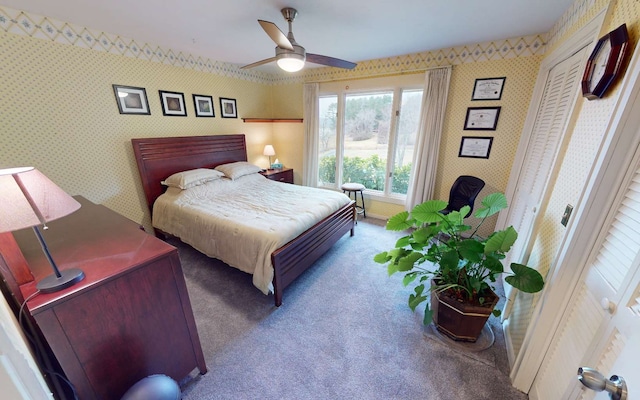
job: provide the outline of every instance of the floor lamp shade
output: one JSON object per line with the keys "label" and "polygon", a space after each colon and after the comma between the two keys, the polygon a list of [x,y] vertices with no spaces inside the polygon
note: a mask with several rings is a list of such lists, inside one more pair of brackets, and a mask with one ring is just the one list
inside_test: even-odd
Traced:
{"label": "floor lamp shade", "polygon": [[32,227],[49,262],[54,270],[54,274],[43,279],[36,285],[39,290],[46,293],[58,291],[70,286],[84,278],[84,273],[78,269],[72,269],[60,271],[51,256],[37,225],[43,224],[43,229],[48,229],[46,223],[70,214],[80,208],[80,204],[40,172],[32,167],[1,169],[0,172],[0,225],[0,233],[13,231],[25,228]]}

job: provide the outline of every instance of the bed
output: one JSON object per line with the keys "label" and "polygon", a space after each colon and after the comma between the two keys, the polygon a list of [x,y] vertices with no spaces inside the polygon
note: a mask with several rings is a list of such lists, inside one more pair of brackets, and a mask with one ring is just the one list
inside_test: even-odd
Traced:
{"label": "bed", "polygon": [[[148,207],[153,219],[154,202],[165,192],[166,187],[160,183],[173,173],[199,168],[212,168],[224,164],[247,160],[245,135],[215,135],[213,136],[198,136],[131,139]],[[305,271],[337,241],[348,232],[353,236],[356,214],[354,202],[349,201],[334,212],[322,218],[293,239],[271,252],[270,259],[273,270],[272,288],[276,307],[282,305],[283,290]],[[164,232],[156,229],[156,236],[162,236]],[[283,183],[270,182],[276,185],[288,185]]]}

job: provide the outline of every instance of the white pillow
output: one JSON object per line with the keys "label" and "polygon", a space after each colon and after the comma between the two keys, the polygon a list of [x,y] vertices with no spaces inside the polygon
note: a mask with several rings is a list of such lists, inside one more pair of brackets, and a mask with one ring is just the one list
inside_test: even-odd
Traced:
{"label": "white pillow", "polygon": [[175,173],[160,183],[171,187],[176,187],[182,189],[186,189],[218,179],[225,175],[222,172],[211,169],[199,168]]}
{"label": "white pillow", "polygon": [[261,168],[253,164],[242,161],[220,165],[214,168],[223,173],[227,177],[233,180],[243,176],[259,172]]}

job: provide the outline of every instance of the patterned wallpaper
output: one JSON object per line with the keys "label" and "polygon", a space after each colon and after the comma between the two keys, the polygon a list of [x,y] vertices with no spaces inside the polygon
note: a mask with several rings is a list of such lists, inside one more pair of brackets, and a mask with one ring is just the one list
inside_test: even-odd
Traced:
{"label": "patterned wallpaper", "polygon": [[[482,178],[487,184],[477,199],[482,199],[485,195],[498,191],[504,192],[508,182],[512,164],[519,142],[542,56],[533,56],[458,65],[453,68],[442,140],[439,155],[435,197],[447,200],[450,186],[459,175],[474,175]],[[494,107],[500,105],[501,111],[495,131],[476,131],[463,129],[467,107]],[[501,100],[483,101],[471,101],[472,89],[477,77],[506,77]],[[458,157],[462,136],[480,136],[493,137],[489,159],[465,158]],[[498,216],[484,223],[479,234],[487,235],[491,233]],[[468,222],[474,226],[479,222],[470,217]]]}
{"label": "patterned wallpaper", "polygon": [[[244,124],[240,117],[271,115],[271,86],[263,84],[134,58],[7,33],[0,30],[0,57],[3,61],[0,70],[0,116],[0,168],[28,165],[35,166],[70,194],[80,194],[94,202],[103,204],[137,222],[150,226],[149,219],[130,142],[131,138],[140,137],[246,133],[249,160],[266,167],[267,158],[262,155],[262,149],[272,136],[271,126],[264,124]],[[112,84],[145,87],[151,115],[119,115]],[[160,102],[159,89],[184,93],[187,117],[163,116]],[[211,95],[214,99],[215,118],[199,118],[195,116],[192,94]],[[229,97],[237,100],[238,118],[220,118],[219,97]]]}
{"label": "patterned wallpaper", "polygon": [[[576,0],[572,5],[554,25],[548,33],[548,37],[547,44],[550,48],[561,42],[562,39],[574,32],[576,28],[582,25],[582,22],[587,21],[593,17],[595,13],[604,7],[594,7],[597,0]],[[600,0],[598,3],[605,3]]]}
{"label": "patterned wallpaper", "polygon": [[215,61],[192,54],[187,54],[158,45],[141,42],[110,33],[97,31],[84,27],[51,18],[6,7],[0,5],[0,26],[5,32],[32,37],[93,50],[190,69],[213,73],[219,75],[260,82],[270,79],[269,75],[255,70],[240,70],[236,64]]}
{"label": "patterned wallpaper", "polygon": [[[101,32],[55,19],[0,6],[0,58],[11,61],[0,72],[5,83],[0,89],[3,98],[14,98],[15,102],[3,102],[1,113],[8,116],[7,123],[0,128],[3,136],[1,165],[35,164],[70,193],[81,193],[95,202],[102,203],[138,222],[149,224],[135,166],[128,142],[131,137],[206,134],[247,133],[250,157],[258,163],[266,162],[260,154],[262,145],[270,141],[278,144],[280,156],[286,164],[295,168],[297,178],[302,171],[301,124],[244,124],[239,120],[219,119],[218,97],[237,98],[239,117],[302,117],[302,83],[306,81],[325,81],[395,75],[441,65],[454,65],[449,108],[442,147],[437,192],[444,197],[454,179],[462,173],[483,174],[491,189],[504,191],[538,67],[546,48],[544,34],[457,47],[362,62],[352,71],[330,68],[311,68],[292,75],[272,75],[252,70],[240,70],[237,65],[213,60],[106,32]],[[501,102],[484,102],[503,106],[490,160],[461,159],[457,157],[461,135],[471,135],[461,129],[466,108],[480,103],[470,101],[470,93],[475,77],[507,76],[505,91]],[[145,87],[152,114],[148,116],[117,115],[111,86],[115,84]],[[188,112],[188,118],[162,117],[157,90],[184,91]],[[190,100],[193,93],[213,95],[217,118],[195,118]],[[390,216],[399,210],[394,204],[370,204],[373,215]]]}
{"label": "patterned wallpaper", "polygon": [[469,45],[360,62],[354,70],[346,70],[326,67],[305,69],[296,74],[272,74],[251,70],[241,70],[237,64],[217,61],[193,54],[184,53],[155,44],[146,43],[114,34],[95,30],[51,18],[6,7],[0,6],[0,26],[5,32],[32,37],[93,50],[190,69],[212,73],[219,75],[263,83],[282,84],[307,81],[321,81],[394,74],[405,71],[419,70],[436,66],[483,62],[489,60],[509,59],[543,54],[545,50],[545,39],[544,34]]}
{"label": "patterned wallpaper", "polygon": [[527,37],[495,41],[411,54],[395,57],[359,62],[357,67],[353,71],[328,68],[309,69],[304,79],[308,81],[324,81],[350,79],[358,77],[371,77],[381,75],[391,75],[403,72],[417,71],[440,66],[452,65],[473,64],[491,61],[506,60],[545,54],[545,44],[544,35],[533,35]]}
{"label": "patterned wallpaper", "polygon": [[[302,169],[302,124],[243,124],[237,120],[194,118],[190,102],[191,93],[213,95],[218,116],[217,96],[237,98],[239,117],[302,117],[302,82],[312,80],[357,79],[376,76],[386,76],[441,65],[453,64],[450,121],[443,141],[442,164],[446,166],[438,179],[438,187],[447,188],[460,173],[484,173],[495,190],[504,190],[515,150],[536,70],[545,48],[543,34],[362,62],[352,71],[329,68],[310,68],[296,75],[271,75],[251,70],[240,70],[237,65],[212,60],[124,37],[0,6],[0,58],[11,61],[1,73],[8,84],[0,89],[2,97],[18,99],[3,106],[12,128],[0,128],[9,140],[2,144],[4,154],[11,155],[2,160],[2,165],[37,164],[57,182],[72,193],[80,193],[149,226],[148,214],[142,203],[136,168],[127,144],[129,138],[139,136],[244,132],[248,134],[250,157],[263,162],[260,149],[268,140],[277,143],[280,159],[295,169],[298,179]],[[508,76],[502,104],[516,103],[503,109],[491,160],[469,162],[456,158],[466,107],[471,106],[469,92],[475,77]],[[115,84],[146,87],[152,116],[116,115],[111,85]],[[187,119],[161,116],[157,90],[184,91],[188,107]],[[398,206],[385,203],[369,204],[373,215],[390,216],[399,210]],[[25,104],[37,104],[38,113]],[[499,161],[504,155],[509,163]]]}

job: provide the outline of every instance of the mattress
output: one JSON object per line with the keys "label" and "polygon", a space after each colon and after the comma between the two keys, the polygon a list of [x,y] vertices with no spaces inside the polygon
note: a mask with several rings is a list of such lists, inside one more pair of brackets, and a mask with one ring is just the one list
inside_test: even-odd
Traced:
{"label": "mattress", "polygon": [[210,257],[217,258],[234,267],[253,275],[253,284],[265,294],[272,292],[273,268],[271,261],[271,253],[286,244],[317,223],[351,201],[344,193],[329,190],[289,184],[273,181],[255,173],[234,180],[223,178],[184,190],[171,187],[155,201],[153,208],[153,227],[175,236]]}

